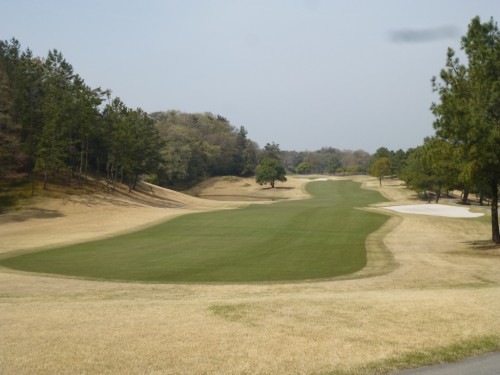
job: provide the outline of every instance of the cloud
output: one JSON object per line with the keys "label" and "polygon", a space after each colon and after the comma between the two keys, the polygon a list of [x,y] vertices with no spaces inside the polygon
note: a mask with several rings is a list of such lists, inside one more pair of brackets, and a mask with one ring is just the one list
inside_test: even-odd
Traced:
{"label": "cloud", "polygon": [[392,41],[398,43],[416,43],[431,42],[439,40],[446,39],[454,38],[458,37],[458,31],[456,27],[447,25],[435,28],[423,29],[404,29],[392,31],[390,32],[390,36]]}

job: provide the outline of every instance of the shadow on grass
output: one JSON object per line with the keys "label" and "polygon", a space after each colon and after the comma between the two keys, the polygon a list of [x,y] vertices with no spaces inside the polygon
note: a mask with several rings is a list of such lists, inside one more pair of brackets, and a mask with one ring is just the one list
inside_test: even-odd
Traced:
{"label": "shadow on grass", "polygon": [[0,196],[0,214],[5,212],[11,208],[15,206],[18,200],[17,197],[9,195],[4,195],[6,196]]}
{"label": "shadow on grass", "polygon": [[275,188],[269,187],[265,187],[261,190],[274,190],[272,189],[279,190],[292,190],[296,188],[294,187],[273,187]]}
{"label": "shadow on grass", "polygon": [[121,207],[136,207],[147,206],[159,208],[177,208],[185,206],[185,204],[168,198],[161,195],[155,194],[154,188],[149,185],[139,182],[136,187],[132,192],[128,192],[128,188],[124,185],[108,186],[105,181],[90,180],[86,180],[74,186],[68,186],[51,184],[47,184],[47,188],[43,190],[38,190],[35,195],[62,199],[66,202],[83,205],[87,207],[101,206],[103,203]]}
{"label": "shadow on grass", "polygon": [[475,249],[482,250],[500,249],[500,244],[495,243],[489,240],[481,240],[477,241],[471,241],[467,243]]}
{"label": "shadow on grass", "polygon": [[[474,250],[480,252],[496,251],[500,250],[500,244],[495,243],[490,240],[474,240],[476,241],[472,241],[464,242],[469,246],[471,250]],[[500,252],[498,252],[498,255],[500,255]]]}
{"label": "shadow on grass", "polygon": [[23,210],[17,211],[0,216],[0,223],[15,222],[22,222],[31,219],[42,219],[60,217],[64,216],[60,211],[37,208],[24,208]]}

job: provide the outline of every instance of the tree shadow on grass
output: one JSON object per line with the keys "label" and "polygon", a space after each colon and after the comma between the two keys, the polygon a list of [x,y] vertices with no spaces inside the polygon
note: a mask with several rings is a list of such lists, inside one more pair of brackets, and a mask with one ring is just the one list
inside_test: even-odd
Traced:
{"label": "tree shadow on grass", "polygon": [[15,206],[17,202],[18,198],[12,195],[2,195],[4,196],[0,196],[0,213],[2,213]]}
{"label": "tree shadow on grass", "polygon": [[60,217],[64,216],[60,211],[38,208],[25,208],[18,211],[8,213],[0,216],[0,224],[4,223],[13,222],[23,222],[30,219],[42,219]]}
{"label": "tree shadow on grass", "polygon": [[159,208],[177,208],[185,206],[185,204],[162,197],[143,197],[141,193],[127,193],[116,190],[115,192],[107,193],[104,195],[91,195],[93,194],[76,196],[67,198],[67,202],[75,203],[90,207],[98,206],[104,204],[122,207],[142,207],[147,206]]}
{"label": "tree shadow on grass", "polygon": [[101,190],[97,193],[93,193],[73,194],[63,197],[66,202],[80,204],[89,207],[99,206],[105,204],[121,207],[142,207],[146,206],[158,208],[178,208],[186,206],[186,204],[155,193],[154,188],[146,184],[139,182],[136,187],[130,193],[128,187],[118,186],[114,187],[101,185]]}
{"label": "tree shadow on grass", "polygon": [[294,187],[277,187],[271,188],[273,187],[265,187],[261,189],[264,190],[292,190],[296,188]]}
{"label": "tree shadow on grass", "polygon": [[[466,242],[470,247],[473,250],[487,251],[488,250],[500,250],[500,244],[495,243],[490,240],[476,240],[474,241],[468,241]],[[499,254],[500,256],[500,251]]]}

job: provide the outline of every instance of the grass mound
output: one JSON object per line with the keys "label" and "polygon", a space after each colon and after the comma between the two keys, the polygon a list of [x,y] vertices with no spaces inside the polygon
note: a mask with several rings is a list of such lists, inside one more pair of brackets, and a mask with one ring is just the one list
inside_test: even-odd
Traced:
{"label": "grass mound", "polygon": [[229,282],[284,281],[326,278],[353,273],[363,268],[366,264],[365,238],[384,224],[388,217],[380,214],[355,209],[385,200],[378,192],[360,189],[360,184],[350,181],[309,182],[306,189],[312,195],[311,199],[275,203],[271,205],[252,205],[240,210],[223,211],[186,215],[150,228],[118,237],[16,256],[1,260],[0,265],[19,270],[99,279],[152,282]]}

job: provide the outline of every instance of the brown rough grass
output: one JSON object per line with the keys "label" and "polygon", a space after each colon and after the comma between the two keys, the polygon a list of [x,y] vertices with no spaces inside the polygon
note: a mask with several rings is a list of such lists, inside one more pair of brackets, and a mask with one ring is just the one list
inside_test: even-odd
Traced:
{"label": "brown rough grass", "polygon": [[[146,373],[159,374],[308,374],[353,370],[372,362],[439,347],[484,335],[500,335],[500,258],[498,249],[481,250],[471,247],[470,241],[487,240],[490,227],[482,221],[397,214],[381,232],[371,237],[369,266],[355,278],[343,280],[280,284],[216,285],[150,284],[100,282],[23,273],[0,268],[0,373],[13,374],[97,373],[108,374]],[[23,211],[0,217],[0,252],[41,247],[111,235],[189,212],[240,207],[247,203],[207,201],[154,187],[154,194],[119,194],[37,201]],[[290,178],[283,186],[294,189],[264,190],[249,180],[216,182],[208,188],[231,195],[246,195],[276,194],[295,198],[304,197],[303,180]],[[366,187],[379,190],[397,204],[415,201],[415,197],[397,181],[385,181],[380,188],[376,179],[358,178]],[[382,245],[391,251],[392,259],[385,259],[387,252],[379,252]],[[383,270],[376,267],[377,259],[385,265]]]}

